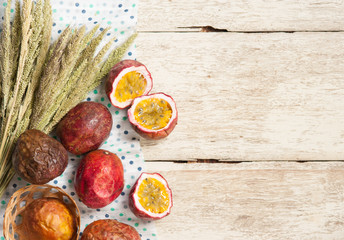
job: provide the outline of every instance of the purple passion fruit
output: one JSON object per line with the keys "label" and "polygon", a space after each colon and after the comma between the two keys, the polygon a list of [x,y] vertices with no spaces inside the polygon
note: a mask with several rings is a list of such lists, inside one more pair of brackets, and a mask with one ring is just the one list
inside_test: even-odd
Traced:
{"label": "purple passion fruit", "polygon": [[144,95],[148,94],[152,88],[153,84],[151,75],[147,68],[141,63],[137,61],[133,60],[123,60],[115,65],[111,70],[108,77],[105,88],[106,88],[106,93],[112,105],[118,108],[124,109],[130,105],[134,98]]}
{"label": "purple passion fruit", "polygon": [[57,127],[57,134],[65,148],[70,152],[77,155],[80,155],[96,149],[108,138],[112,127],[112,116],[108,109],[102,104],[94,102],[82,102],[69,111],[63,119],[59,123]]}
{"label": "purple passion fruit", "polygon": [[132,105],[128,111],[128,118],[134,129],[139,135],[145,138],[150,139],[161,139],[167,137],[172,131],[177,123],[178,115],[176,105],[172,97],[163,93],[157,93],[148,95],[135,98]]}

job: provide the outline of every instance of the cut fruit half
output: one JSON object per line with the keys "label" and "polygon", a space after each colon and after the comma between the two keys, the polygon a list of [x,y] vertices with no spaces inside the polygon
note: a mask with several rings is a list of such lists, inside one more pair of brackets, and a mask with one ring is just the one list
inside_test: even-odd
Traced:
{"label": "cut fruit half", "polygon": [[133,187],[130,194],[129,199],[129,204],[130,208],[135,215],[140,218],[147,219],[160,219],[170,214],[171,209],[173,205],[172,196],[172,192],[168,185],[167,181],[158,173],[142,173]]}
{"label": "cut fruit half", "polygon": [[148,95],[135,98],[130,109],[128,111],[128,118],[133,127],[138,134],[145,138],[150,139],[159,139],[167,137],[172,131],[177,123],[178,115],[176,105],[172,97],[163,93],[157,93]]}
{"label": "cut fruit half", "polygon": [[130,105],[134,98],[144,95],[148,94],[153,87],[151,75],[147,68],[141,63],[135,60],[123,60],[115,65],[111,70],[108,77],[105,88],[106,88],[106,93],[112,105],[118,108],[124,109]]}

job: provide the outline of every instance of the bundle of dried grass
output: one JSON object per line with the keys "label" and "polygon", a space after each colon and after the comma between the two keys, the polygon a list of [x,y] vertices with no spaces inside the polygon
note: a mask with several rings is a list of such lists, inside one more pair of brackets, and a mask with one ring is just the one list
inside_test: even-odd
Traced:
{"label": "bundle of dried grass", "polygon": [[89,91],[98,86],[114,64],[121,60],[126,50],[132,43],[136,36],[132,36],[121,46],[110,53],[108,58],[104,60],[104,56],[112,46],[114,39],[110,41],[96,54],[96,50],[108,30],[107,28],[96,35],[99,25],[87,33],[85,27],[74,29],[67,27],[61,34],[57,41],[51,44],[52,12],[49,0],[39,0],[35,3],[31,0],[24,0],[21,8],[19,1],[16,2],[15,13],[12,25],[10,21],[11,0],[9,0],[6,8],[0,41],[0,104],[1,108],[0,115],[0,197],[14,174],[10,158],[16,141],[20,134],[30,127],[49,133],[60,120],[68,111],[85,98]]}

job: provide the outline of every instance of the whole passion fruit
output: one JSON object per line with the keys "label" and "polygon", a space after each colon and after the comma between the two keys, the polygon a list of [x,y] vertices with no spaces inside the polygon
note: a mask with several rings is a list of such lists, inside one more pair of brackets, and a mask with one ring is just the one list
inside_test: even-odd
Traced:
{"label": "whole passion fruit", "polygon": [[178,115],[176,105],[172,97],[163,93],[157,93],[148,95],[135,98],[131,106],[128,110],[128,118],[134,129],[138,134],[145,138],[150,139],[161,139],[167,137],[172,131],[177,123]]}
{"label": "whole passion fruit", "polygon": [[54,240],[67,240],[76,239],[77,235],[76,223],[70,210],[61,200],[54,198],[39,198],[41,199],[36,199],[27,206],[23,213],[22,223],[24,227],[28,237],[27,239]]}
{"label": "whole passion fruit", "polygon": [[133,227],[115,220],[109,219],[104,219],[102,220],[98,220],[93,222],[87,226],[83,232],[81,239],[82,240],[139,240],[141,239],[139,233]]}
{"label": "whole passion fruit", "polygon": [[68,161],[68,153],[61,143],[44,133],[38,130],[30,129],[21,134],[17,141],[12,157],[12,164],[17,174],[25,180],[33,184],[44,184],[61,175],[67,167]]}
{"label": "whole passion fruit", "polygon": [[88,153],[81,161],[76,173],[74,184],[77,193],[83,203],[87,206],[95,209],[104,207],[116,199],[122,191],[124,186],[124,172],[122,162],[117,156],[117,155],[108,151],[99,149]]}
{"label": "whole passion fruit", "polygon": [[90,101],[91,102],[84,102],[80,103],[70,110],[58,124],[56,132],[64,147],[70,152],[77,155],[80,155],[96,149],[108,138],[112,127],[112,116],[108,109],[103,105],[99,103]]}
{"label": "whole passion fruit", "polygon": [[136,182],[131,191],[129,197],[129,206],[132,211],[137,217],[150,220],[151,219],[160,219],[170,214],[173,205],[172,196],[172,192],[166,180],[158,173],[142,173]]}
{"label": "whole passion fruit", "polygon": [[141,63],[135,60],[123,60],[115,65],[111,70],[108,77],[105,88],[106,88],[106,93],[112,105],[118,108],[124,109],[130,105],[134,98],[144,95],[148,94],[152,88],[153,84],[151,75],[147,68]]}

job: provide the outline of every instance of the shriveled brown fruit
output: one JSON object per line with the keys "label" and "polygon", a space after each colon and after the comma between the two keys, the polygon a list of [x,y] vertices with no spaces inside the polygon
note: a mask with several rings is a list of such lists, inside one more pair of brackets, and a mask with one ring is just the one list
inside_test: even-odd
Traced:
{"label": "shriveled brown fruit", "polygon": [[85,228],[82,235],[81,240],[139,240],[141,239],[139,233],[133,227],[115,220],[109,219],[105,219],[101,220],[98,220],[93,222]]}
{"label": "shriveled brown fruit", "polygon": [[39,130],[31,129],[26,131],[18,138],[12,157],[12,164],[17,174],[25,180],[33,184],[44,184],[61,175],[67,167],[68,161],[68,153],[61,143]]}

